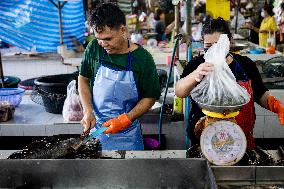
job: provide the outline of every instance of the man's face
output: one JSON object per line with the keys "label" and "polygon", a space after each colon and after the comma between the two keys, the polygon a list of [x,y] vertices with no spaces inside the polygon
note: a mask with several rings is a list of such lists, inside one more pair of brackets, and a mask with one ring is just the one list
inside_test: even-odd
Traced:
{"label": "man's face", "polygon": [[205,34],[204,37],[204,49],[205,51],[209,49],[207,48],[210,48],[213,44],[217,42],[221,34],[222,33],[216,32],[212,33],[214,34]]}
{"label": "man's face", "polygon": [[126,39],[125,38],[125,26],[122,26],[118,29],[106,27],[101,31],[97,32],[96,30],[95,32],[95,36],[98,41],[98,44],[104,48],[107,52],[109,54],[118,54],[123,50],[122,47],[122,46]]}

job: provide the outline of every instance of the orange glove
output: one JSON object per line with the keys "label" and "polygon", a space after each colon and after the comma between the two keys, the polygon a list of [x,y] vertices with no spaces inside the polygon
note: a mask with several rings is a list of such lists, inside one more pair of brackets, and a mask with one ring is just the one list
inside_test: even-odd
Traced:
{"label": "orange glove", "polygon": [[268,109],[273,112],[278,114],[278,119],[279,117],[280,124],[284,125],[284,105],[278,100],[273,96],[270,95],[268,98],[267,102],[268,106]]}
{"label": "orange glove", "polygon": [[126,114],[122,114],[117,117],[109,120],[107,122],[103,123],[103,127],[104,126],[109,128],[104,132],[104,134],[108,134],[110,133],[114,134],[119,132],[120,131],[124,130],[126,128],[131,125],[132,122],[131,122]]}

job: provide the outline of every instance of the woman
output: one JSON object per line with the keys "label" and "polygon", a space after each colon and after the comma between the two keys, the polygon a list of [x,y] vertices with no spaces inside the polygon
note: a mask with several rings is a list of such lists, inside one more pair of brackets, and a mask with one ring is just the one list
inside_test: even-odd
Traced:
{"label": "woman", "polygon": [[263,8],[261,12],[261,17],[263,17],[263,19],[261,23],[260,28],[255,27],[251,22],[247,23],[246,22],[246,27],[249,29],[253,30],[258,33],[259,33],[259,46],[262,47],[266,47],[267,45],[267,40],[269,36],[269,33],[272,34],[277,31],[277,25],[275,20],[273,16],[273,12],[271,7],[270,6],[266,4]]}
{"label": "woman", "polygon": [[[278,117],[281,124],[284,125],[284,106],[281,102],[271,95],[268,89],[264,85],[255,63],[247,57],[229,53],[226,60],[239,85],[240,85],[247,89],[248,93],[251,95],[251,99],[249,103],[243,107],[239,114],[236,118],[237,124],[241,127],[245,134],[247,139],[248,149],[253,149],[256,147],[254,142],[253,131],[255,120],[255,115],[254,102],[258,103],[261,106],[266,109],[278,114]],[[205,62],[203,55],[201,55],[192,59],[185,67],[180,79],[175,86],[175,91],[177,96],[183,98],[189,96],[192,90],[201,82],[203,78],[211,72],[214,68],[214,64]],[[205,50],[217,42],[221,34],[227,34],[230,40],[233,37],[225,20],[219,18],[217,19],[209,20],[205,22],[202,33],[204,41],[204,48]],[[191,99],[191,107],[189,123],[191,127],[187,129],[187,136],[193,144],[199,143],[198,138],[194,132],[194,128],[199,126],[198,122],[204,115],[201,110],[195,102]]]}

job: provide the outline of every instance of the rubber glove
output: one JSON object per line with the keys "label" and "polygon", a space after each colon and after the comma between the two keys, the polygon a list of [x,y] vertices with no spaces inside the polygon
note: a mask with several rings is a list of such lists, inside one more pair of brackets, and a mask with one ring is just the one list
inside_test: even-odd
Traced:
{"label": "rubber glove", "polygon": [[108,134],[110,133],[114,134],[119,132],[120,131],[124,130],[126,128],[131,125],[132,122],[131,122],[126,114],[122,114],[117,117],[109,120],[107,122],[103,123],[103,127],[104,126],[109,128],[104,132],[104,134]]}
{"label": "rubber glove", "polygon": [[279,117],[280,124],[284,125],[284,105],[278,100],[273,96],[270,95],[268,98],[267,102],[268,106],[268,109],[273,112],[278,114],[278,119]]}

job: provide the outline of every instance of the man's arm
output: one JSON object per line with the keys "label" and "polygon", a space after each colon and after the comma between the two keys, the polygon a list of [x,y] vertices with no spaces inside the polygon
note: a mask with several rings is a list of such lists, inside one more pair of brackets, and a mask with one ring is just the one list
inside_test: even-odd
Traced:
{"label": "man's arm", "polygon": [[84,113],[84,114],[89,112],[93,112],[92,101],[92,99],[89,85],[90,79],[83,76],[79,75],[78,80],[78,87],[80,99],[83,107]]}
{"label": "man's arm", "polygon": [[83,107],[83,112],[84,116],[82,120],[81,119],[81,123],[84,128],[84,131],[87,135],[91,128],[92,128],[96,125],[96,121],[95,117],[93,113],[92,98],[92,94],[90,90],[89,83],[90,79],[80,75],[79,74],[78,81],[78,87],[80,99]]}
{"label": "man's arm", "polygon": [[150,108],[154,105],[155,101],[155,98],[142,98],[132,110],[128,113],[127,114],[128,117],[132,122],[143,115],[147,112],[148,112]]}

